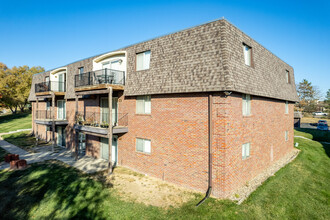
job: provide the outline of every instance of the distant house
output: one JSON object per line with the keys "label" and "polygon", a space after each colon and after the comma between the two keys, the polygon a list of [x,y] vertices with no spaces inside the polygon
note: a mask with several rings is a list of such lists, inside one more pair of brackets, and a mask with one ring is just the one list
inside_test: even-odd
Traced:
{"label": "distant house", "polygon": [[[59,146],[72,150],[80,157],[86,155],[111,161],[112,166],[123,166],[186,187],[203,191],[212,185],[212,194],[217,197],[226,197],[285,155],[293,150],[294,103],[298,100],[295,86],[294,69],[227,21],[222,19],[191,28],[71,63],[58,68],[34,75],[29,99],[32,103],[33,113],[33,132],[42,139],[52,140]],[[104,42],[105,46],[116,42]]]}

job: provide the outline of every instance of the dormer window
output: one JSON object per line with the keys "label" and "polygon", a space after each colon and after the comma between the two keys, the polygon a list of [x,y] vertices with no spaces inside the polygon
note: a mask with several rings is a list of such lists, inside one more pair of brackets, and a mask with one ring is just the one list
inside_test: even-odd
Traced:
{"label": "dormer window", "polygon": [[286,81],[289,85],[291,83],[290,80],[290,73],[287,69],[285,75],[286,73]]}
{"label": "dormer window", "polygon": [[84,72],[84,67],[80,67],[79,69],[78,67],[79,73],[79,74],[83,74]]}
{"label": "dormer window", "polygon": [[137,71],[142,70],[144,70],[149,69],[150,63],[150,51],[151,50],[140,53],[137,53],[136,56],[136,69]]}
{"label": "dormer window", "polygon": [[244,42],[243,44],[243,48],[244,56],[245,64],[249,66],[252,66],[252,48],[246,44]]}

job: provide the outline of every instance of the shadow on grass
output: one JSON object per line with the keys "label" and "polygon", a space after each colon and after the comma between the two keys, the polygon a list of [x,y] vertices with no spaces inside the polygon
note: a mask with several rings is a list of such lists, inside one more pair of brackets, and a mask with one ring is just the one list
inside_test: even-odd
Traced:
{"label": "shadow on grass", "polygon": [[308,133],[312,135],[312,140],[314,140],[319,142],[322,144],[326,154],[327,154],[328,157],[330,157],[330,144],[323,143],[326,142],[330,143],[330,131],[324,131],[315,129],[303,128],[296,128],[297,131]]}
{"label": "shadow on grass", "polygon": [[313,138],[312,139],[316,141],[323,142],[321,141],[326,142],[330,142],[330,131],[323,131],[315,129],[305,128],[294,128],[298,131],[307,133],[311,134]]}
{"label": "shadow on grass", "polygon": [[26,113],[9,114],[11,115],[0,116],[0,124],[3,123],[11,122],[13,120],[23,118],[29,115],[30,114],[32,113],[30,112],[25,112]]}
{"label": "shadow on grass", "polygon": [[325,151],[328,157],[330,158],[330,144],[325,144],[324,142],[320,143],[322,144]]}
{"label": "shadow on grass", "polygon": [[26,170],[0,173],[0,219],[23,219],[36,218],[41,219],[66,218],[89,219],[106,219],[105,214],[100,207],[104,198],[110,194],[109,190],[104,190],[105,186],[100,183],[89,178],[85,175],[70,167],[63,167],[62,163],[55,161],[48,161],[42,163],[34,164]]}

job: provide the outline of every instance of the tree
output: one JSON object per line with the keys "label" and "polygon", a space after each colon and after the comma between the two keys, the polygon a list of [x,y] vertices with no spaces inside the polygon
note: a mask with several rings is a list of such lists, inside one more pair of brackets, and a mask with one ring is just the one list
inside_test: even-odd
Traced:
{"label": "tree", "polygon": [[29,93],[31,86],[32,80],[32,76],[37,73],[45,71],[43,67],[34,67],[30,68],[27,66],[14,67],[10,69],[4,64],[0,62],[0,93],[2,96],[1,102],[7,107],[15,114],[18,108],[23,112],[28,100]]}
{"label": "tree", "polygon": [[298,105],[299,108],[305,111],[310,112],[315,111],[317,107],[316,104],[316,102],[319,98],[320,100],[321,94],[320,89],[317,87],[312,85],[312,83],[305,79],[303,79],[303,81],[298,84],[297,87],[297,91],[300,101]]}
{"label": "tree", "polygon": [[325,101],[325,105],[328,113],[329,111],[330,113],[330,90],[329,88],[326,94]]}

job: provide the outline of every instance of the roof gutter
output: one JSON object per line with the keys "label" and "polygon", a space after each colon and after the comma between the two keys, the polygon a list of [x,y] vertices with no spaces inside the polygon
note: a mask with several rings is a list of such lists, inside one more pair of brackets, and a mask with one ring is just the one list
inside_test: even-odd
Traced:
{"label": "roof gutter", "polygon": [[209,94],[208,99],[208,189],[207,189],[205,197],[195,206],[197,207],[199,206],[211,195],[212,191],[212,145],[213,135],[212,112],[213,98],[212,94]]}

